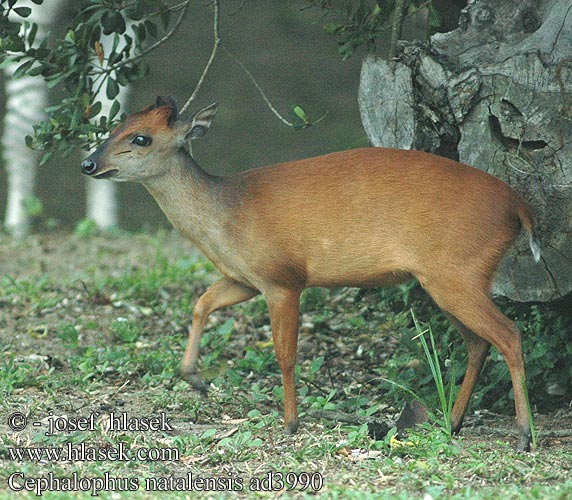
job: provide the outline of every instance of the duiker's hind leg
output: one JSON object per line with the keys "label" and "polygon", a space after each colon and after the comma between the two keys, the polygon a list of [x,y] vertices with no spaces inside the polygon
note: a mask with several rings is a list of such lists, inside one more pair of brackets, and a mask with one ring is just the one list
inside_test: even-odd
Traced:
{"label": "duiker's hind leg", "polygon": [[[501,313],[492,302],[483,287],[472,285],[467,282],[442,284],[438,282],[427,283],[423,285],[441,309],[453,316],[467,329],[477,336],[496,347],[504,358],[508,366],[511,376],[514,395],[517,424],[519,431],[518,449],[524,451],[530,450],[531,434],[530,423],[527,405],[527,399],[525,371],[522,349],[521,335],[514,323]],[[482,357],[485,344],[477,341],[478,348],[473,347],[474,352],[473,357]],[[462,400],[456,407],[455,417],[458,418],[462,410],[466,409],[466,402]],[[475,360],[475,367],[470,374],[472,378],[478,364],[482,365],[482,361]],[[467,393],[470,387],[470,379],[464,388]],[[461,398],[469,398],[463,393]]]}
{"label": "duiker's hind leg", "polygon": [[453,433],[458,433],[462,426],[469,402],[491,344],[484,339],[476,335],[455,317],[449,313],[443,311],[447,317],[463,337],[468,351],[468,362],[463,381],[451,413],[451,426]]}

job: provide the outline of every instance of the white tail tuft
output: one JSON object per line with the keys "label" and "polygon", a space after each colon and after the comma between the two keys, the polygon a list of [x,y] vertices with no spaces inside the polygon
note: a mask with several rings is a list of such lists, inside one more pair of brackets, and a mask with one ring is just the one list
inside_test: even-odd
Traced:
{"label": "white tail tuft", "polygon": [[530,248],[534,258],[535,262],[539,262],[541,258],[541,248],[538,241],[533,233],[529,233],[529,242]]}

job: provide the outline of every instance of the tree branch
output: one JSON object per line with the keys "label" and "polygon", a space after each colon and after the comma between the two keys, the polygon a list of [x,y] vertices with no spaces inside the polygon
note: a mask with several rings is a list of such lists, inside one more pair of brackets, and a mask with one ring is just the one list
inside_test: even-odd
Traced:
{"label": "tree branch", "polygon": [[289,121],[282,116],[276,109],[268,98],[265,93],[256,80],[252,74],[245,65],[234,56],[224,44],[222,47],[227,54],[242,69],[249,78],[255,87],[258,91],[265,102],[274,115],[283,123],[289,126],[293,127],[295,125]]}
{"label": "tree branch", "polygon": [[213,0],[213,22],[214,44],[210,56],[200,77],[194,90],[189,98],[181,109],[181,115],[186,112],[198,93],[213,63],[218,50],[218,48],[221,42],[219,34],[219,0]]}
{"label": "tree branch", "polygon": [[278,119],[286,125],[294,128],[301,127],[303,128],[321,121],[326,115],[313,122],[308,121],[304,112],[298,105],[301,116],[294,110],[302,122],[302,125],[298,125],[289,121],[281,115],[271,102],[252,74],[244,64],[236,58],[222,42],[219,33],[219,19],[220,15],[219,0],[212,0],[213,10],[213,25],[214,43],[208,60],[194,90],[179,112],[182,115],[187,112],[190,106],[195,99],[214,61],[220,45],[230,58],[244,71],[260,94],[267,106]]}
{"label": "tree branch", "polygon": [[405,12],[406,0],[396,0],[394,9],[391,33],[389,55],[390,59],[395,57],[397,50],[397,43],[400,35]]}
{"label": "tree branch", "polygon": [[124,61],[115,64],[110,67],[101,70],[101,73],[108,74],[123,66],[137,61],[156,49],[170,39],[180,27],[188,10],[191,0],[186,0],[177,6],[175,6],[169,10],[182,6],[180,15],[170,31],[154,43],[138,54]]}

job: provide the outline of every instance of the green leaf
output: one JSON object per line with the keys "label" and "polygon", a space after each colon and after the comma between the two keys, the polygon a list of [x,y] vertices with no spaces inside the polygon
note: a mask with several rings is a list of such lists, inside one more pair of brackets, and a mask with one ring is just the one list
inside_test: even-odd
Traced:
{"label": "green leaf", "polygon": [[101,19],[101,23],[103,27],[103,32],[108,35],[113,33],[117,33],[121,34],[125,32],[126,28],[125,20],[122,15],[120,11],[110,10],[103,15]]}
{"label": "green leaf", "polygon": [[317,373],[320,369],[324,362],[324,358],[325,357],[321,356],[312,361],[309,367],[308,372],[310,376],[311,376]]}
{"label": "green leaf", "polygon": [[35,67],[30,69],[27,73],[29,76],[37,76],[41,74],[44,69],[44,67],[42,66],[37,66]]}
{"label": "green leaf", "polygon": [[90,108],[89,118],[92,118],[96,116],[101,112],[102,108],[102,103],[98,101],[94,103]]}
{"label": "green leaf", "polygon": [[65,75],[61,73],[54,73],[54,74],[44,77],[44,79],[48,88],[53,88],[61,82],[65,77]]}
{"label": "green leaf", "polygon": [[429,5],[428,12],[429,16],[428,23],[430,29],[435,30],[439,29],[440,28],[442,24],[442,20],[438,10],[433,5]]}
{"label": "green leaf", "polygon": [[17,7],[13,9],[14,12],[20,16],[26,18],[24,17],[29,17],[32,11],[33,10],[29,7]]}
{"label": "green leaf", "polygon": [[137,21],[141,20],[144,17],[145,13],[144,8],[140,0],[136,0],[131,8],[129,8],[126,12],[127,17],[132,20]]}
{"label": "green leaf", "polygon": [[39,217],[44,211],[44,207],[42,201],[38,198],[34,196],[30,196],[24,200],[24,206],[27,214],[32,217]]}
{"label": "green leaf", "polygon": [[330,35],[338,34],[339,33],[343,31],[343,25],[339,23],[328,23],[323,26],[323,28],[324,32]]}
{"label": "green leaf", "polygon": [[156,24],[148,20],[144,22],[144,24],[148,32],[152,37],[157,38],[157,36],[158,32]]}
{"label": "green leaf", "polygon": [[305,123],[309,123],[309,120],[307,115],[301,106],[297,105],[293,106],[293,111],[296,116]]}
{"label": "green leaf", "polygon": [[[0,18],[2,22],[2,38],[10,36],[17,36],[21,27],[20,23],[16,22],[10,22],[5,18]],[[19,39],[16,40],[12,39],[9,42],[13,45],[20,43],[23,45],[23,42]]]}
{"label": "green leaf", "polygon": [[123,40],[125,45],[123,49],[123,52],[127,55],[129,55],[131,48],[133,44],[133,38],[130,36],[126,34],[123,36]]}
{"label": "green leaf", "polygon": [[115,99],[119,92],[119,86],[116,81],[113,78],[109,77],[107,82],[106,89],[106,95],[109,100]]}
{"label": "green leaf", "polygon": [[75,45],[75,33],[72,29],[68,30],[64,39],[64,41],[65,41],[73,45],[74,43]]}
{"label": "green leaf", "polygon": [[46,36],[42,41],[40,44],[40,45],[37,50],[37,52],[44,50],[48,52],[48,36]]}
{"label": "green leaf", "polygon": [[115,64],[115,63],[120,62],[122,58],[123,58],[122,53],[112,52],[108,55],[108,60],[107,64],[109,68]]}
{"label": "green leaf", "polygon": [[132,27],[137,43],[139,44],[143,43],[146,38],[147,33],[147,29],[143,23],[142,24],[134,25]]}
{"label": "green leaf", "polygon": [[229,339],[227,338],[229,338],[234,326],[234,320],[229,318],[226,322],[217,329],[217,333],[223,338]]}
{"label": "green leaf", "polygon": [[119,101],[115,100],[114,100],[111,106],[108,117],[108,121],[112,121],[120,110],[120,106]]}
{"label": "green leaf", "polygon": [[29,45],[32,46],[35,40],[37,33],[38,29],[38,25],[34,22],[31,26],[27,39]]}
{"label": "green leaf", "polygon": [[347,60],[353,54],[355,46],[350,42],[348,40],[348,42],[341,44],[338,49],[338,54],[342,56],[342,60]]}
{"label": "green leaf", "polygon": [[116,33],[114,36],[113,44],[112,49],[112,53],[116,52],[118,46],[120,41],[120,36]]}
{"label": "green leaf", "polygon": [[21,57],[17,56],[12,56],[14,57],[6,57],[0,64],[0,69],[4,69],[10,65],[11,64],[20,60],[21,60]]}
{"label": "green leaf", "polygon": [[39,163],[39,165],[40,167],[45,165],[53,156],[54,152],[52,151],[47,151],[42,157]]}
{"label": "green leaf", "polygon": [[14,72],[12,76],[12,78],[16,79],[21,77],[25,75],[27,71],[31,68],[35,61],[33,60],[29,60],[20,65]]}

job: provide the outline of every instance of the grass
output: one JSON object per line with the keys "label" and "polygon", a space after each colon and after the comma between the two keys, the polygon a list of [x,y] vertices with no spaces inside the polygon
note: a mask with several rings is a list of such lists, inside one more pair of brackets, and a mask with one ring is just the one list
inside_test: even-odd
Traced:
{"label": "grass", "polygon": [[[427,360],[430,368],[440,402],[443,419],[443,426],[447,434],[451,435],[452,428],[451,423],[451,413],[455,397],[455,386],[452,382],[449,386],[448,395],[444,382],[443,376],[440,365],[439,355],[436,346],[434,335],[430,326],[424,329],[414,314],[412,309],[411,313],[417,334],[416,338],[420,339]],[[431,346],[428,345],[425,334],[428,334],[430,340]],[[455,375],[453,370],[452,378],[453,382],[456,378]]]}
{"label": "grass", "polygon": [[[216,278],[216,271],[181,240],[170,235],[60,235],[42,243],[0,240],[5,275],[0,275],[0,380],[2,417],[0,421],[0,499],[13,498],[18,487],[17,497],[30,498],[47,486],[44,498],[70,498],[63,478],[83,479],[74,497],[88,499],[95,488],[100,498],[157,498],[154,489],[165,490],[164,498],[274,497],[285,489],[298,498],[385,498],[572,499],[572,456],[569,439],[540,439],[535,453],[517,454],[512,450],[513,439],[494,437],[494,430],[514,432],[512,419],[494,415],[480,426],[491,427],[484,436],[467,427],[461,438],[452,438],[445,425],[424,425],[399,443],[392,439],[393,431],[375,441],[369,434],[368,421],[386,421],[391,428],[403,401],[420,392],[411,383],[415,376],[437,380],[437,399],[424,401],[428,408],[439,407],[447,419],[457,376],[439,359],[437,334],[444,335],[442,326],[432,323],[428,332],[413,341],[427,327],[408,321],[410,289],[404,288],[396,301],[401,309],[392,311],[375,296],[347,290],[306,292],[303,298],[299,357],[296,373],[301,426],[298,435],[286,436],[282,433],[281,381],[272,346],[266,306],[260,298],[213,315],[201,343],[201,374],[211,387],[207,398],[196,393],[177,375],[193,303]],[[19,460],[9,453],[28,448],[63,448],[83,445],[109,454],[123,448],[129,460],[112,460],[109,455],[96,460]],[[109,430],[109,413],[137,418],[157,418],[163,413],[173,430]],[[94,428],[45,433],[51,417],[75,423],[96,413]],[[29,426],[16,433],[7,426],[7,417],[17,411],[29,417]],[[409,342],[426,344],[417,357],[405,360],[398,349]],[[564,407],[558,418],[546,422],[544,428],[568,423]],[[44,482],[48,477],[60,478],[60,484]],[[170,452],[167,460],[153,459]],[[420,371],[425,362],[433,368]]]}

